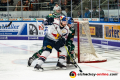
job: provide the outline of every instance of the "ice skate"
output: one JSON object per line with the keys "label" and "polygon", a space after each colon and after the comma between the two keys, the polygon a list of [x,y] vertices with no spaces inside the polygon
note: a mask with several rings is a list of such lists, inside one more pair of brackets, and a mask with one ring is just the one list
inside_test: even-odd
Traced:
{"label": "ice skate", "polygon": [[[76,64],[76,62],[72,61],[69,59],[67,59],[67,64],[69,65]],[[74,59],[73,58],[73,60],[74,60]]]}
{"label": "ice skate", "polygon": [[61,69],[66,69],[66,66],[62,64],[59,62],[58,62],[56,66],[56,69],[63,68]]}
{"label": "ice skate", "polygon": [[30,57],[28,61],[28,66],[32,66],[31,65],[34,59],[31,57]]}
{"label": "ice skate", "polygon": [[39,64],[35,64],[37,65],[33,68],[37,70],[43,71],[43,69]]}

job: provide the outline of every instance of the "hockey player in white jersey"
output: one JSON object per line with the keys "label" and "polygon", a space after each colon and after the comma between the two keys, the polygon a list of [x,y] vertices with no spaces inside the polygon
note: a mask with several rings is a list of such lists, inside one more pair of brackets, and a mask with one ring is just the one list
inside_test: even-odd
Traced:
{"label": "hockey player in white jersey", "polygon": [[65,44],[65,40],[66,42],[69,32],[69,27],[67,25],[67,20],[65,19],[68,19],[64,16],[60,16],[60,21],[56,19],[55,20],[52,25],[49,25],[48,27],[48,31],[44,38],[43,43],[43,52],[39,57],[38,61],[34,68],[38,70],[41,69],[39,70],[43,70],[43,68],[41,67],[43,63],[44,63],[46,59],[50,54],[51,53],[53,48],[55,48],[58,52],[62,52],[61,53],[56,66],[58,67],[56,68],[66,68],[66,65],[63,65],[63,63],[67,55],[67,51],[64,46]]}

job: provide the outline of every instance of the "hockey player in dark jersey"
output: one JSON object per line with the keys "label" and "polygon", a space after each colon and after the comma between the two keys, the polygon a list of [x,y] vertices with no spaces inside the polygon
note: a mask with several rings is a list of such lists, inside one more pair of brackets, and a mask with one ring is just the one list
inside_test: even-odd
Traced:
{"label": "hockey player in dark jersey", "polygon": [[69,51],[70,57],[69,55],[67,57],[67,64],[76,64],[74,63],[70,60],[70,58],[71,55],[71,58],[74,59],[75,59],[75,55],[74,51],[75,47],[73,43],[75,32],[75,30],[73,26],[75,25],[73,24],[74,22],[72,18],[70,17],[68,17],[68,21],[69,33],[66,43],[66,45],[68,48],[68,53]]}

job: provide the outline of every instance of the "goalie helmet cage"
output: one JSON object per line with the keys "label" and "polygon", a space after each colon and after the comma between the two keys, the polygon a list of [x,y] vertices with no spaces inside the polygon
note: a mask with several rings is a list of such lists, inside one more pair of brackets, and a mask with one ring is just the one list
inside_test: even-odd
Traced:
{"label": "goalie helmet cage", "polygon": [[[100,55],[96,53],[94,47],[92,43],[90,30],[89,26],[89,22],[87,21],[76,21],[78,22],[74,22],[75,32],[78,32],[74,35],[77,36],[77,39],[75,43],[76,43],[75,48],[75,50],[74,50],[78,58],[78,63],[92,63],[105,62],[108,60],[104,58]],[[58,52],[58,56],[59,58],[59,54]]]}

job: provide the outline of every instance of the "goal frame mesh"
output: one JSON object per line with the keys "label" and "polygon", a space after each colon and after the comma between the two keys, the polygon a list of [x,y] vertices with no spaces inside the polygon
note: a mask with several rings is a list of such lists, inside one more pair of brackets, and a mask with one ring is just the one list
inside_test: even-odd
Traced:
{"label": "goal frame mesh", "polygon": [[78,58],[78,63],[93,63],[106,62],[108,60],[106,59],[107,60],[102,60],[90,61],[80,61],[80,21],[76,21],[73,23],[77,23],[77,44],[78,48],[77,52]]}

